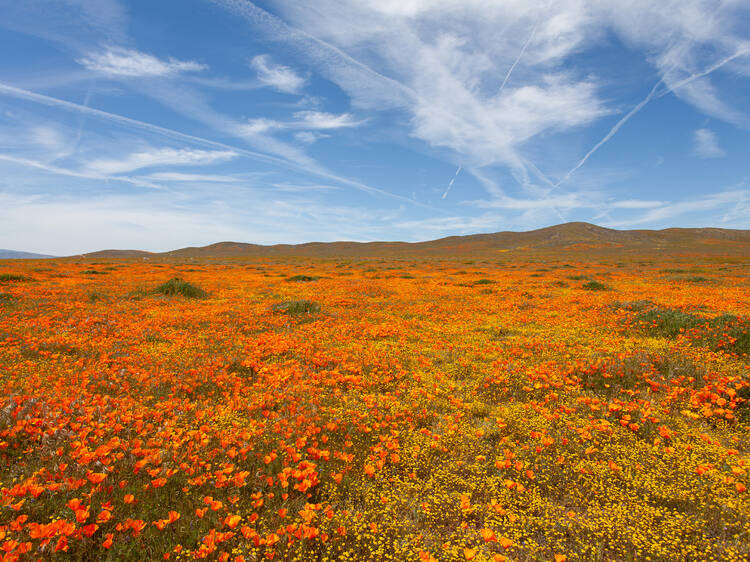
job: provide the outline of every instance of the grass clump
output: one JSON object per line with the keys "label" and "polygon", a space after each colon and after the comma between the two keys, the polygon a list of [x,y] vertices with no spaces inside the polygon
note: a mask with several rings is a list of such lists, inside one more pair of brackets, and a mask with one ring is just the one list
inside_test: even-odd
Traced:
{"label": "grass clump", "polygon": [[678,309],[655,306],[650,308],[643,308],[638,311],[634,318],[639,331],[643,332],[647,335],[655,337],[674,338],[681,333],[691,329],[695,328],[701,324],[702,317]]}
{"label": "grass clump", "polygon": [[87,275],[93,275],[106,274],[106,272],[104,271],[96,270],[92,269],[88,269],[83,271],[80,273]]}
{"label": "grass clump", "polygon": [[198,299],[207,297],[208,293],[204,290],[180,278],[172,278],[154,289],[152,293],[168,296],[182,296],[188,298],[193,298]]}
{"label": "grass clump", "polygon": [[493,284],[496,282],[488,278],[483,278],[478,280],[473,283],[475,285],[486,285]]}
{"label": "grass clump", "polygon": [[319,277],[315,277],[306,275],[293,275],[295,276],[288,277],[285,281],[292,282],[309,282],[316,281]]}
{"label": "grass clump", "polygon": [[738,317],[730,314],[725,314],[711,318],[688,312],[679,309],[663,307],[656,305],[649,306],[643,304],[643,308],[630,308],[636,312],[633,318],[633,326],[636,331],[648,336],[673,339],[682,334],[686,336],[691,344],[707,348],[713,351],[722,351],[745,358],[750,357],[750,319]]}
{"label": "grass clump", "polygon": [[30,281],[31,277],[24,275],[20,274],[8,273],[2,273],[0,276],[0,282],[17,282]]}
{"label": "grass clump", "polygon": [[292,316],[298,316],[307,314],[307,315],[319,312],[321,308],[319,304],[308,300],[295,300],[291,301],[287,301],[275,304],[272,308],[274,312],[286,314]]}
{"label": "grass clump", "polygon": [[582,285],[581,288],[585,290],[594,291],[602,291],[609,290],[609,287],[605,284],[598,281],[592,280]]}
{"label": "grass clump", "polygon": [[674,280],[679,281],[690,283],[703,284],[708,283],[712,283],[716,280],[703,276],[693,275],[694,276],[675,277]]}

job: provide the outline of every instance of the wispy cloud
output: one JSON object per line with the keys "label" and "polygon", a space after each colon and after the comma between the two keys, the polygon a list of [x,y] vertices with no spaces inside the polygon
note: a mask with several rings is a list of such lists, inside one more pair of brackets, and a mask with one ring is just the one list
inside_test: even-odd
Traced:
{"label": "wispy cloud", "polygon": [[256,71],[258,80],[264,85],[274,88],[282,92],[289,93],[298,93],[305,84],[307,80],[289,67],[272,63],[269,55],[257,55],[251,61],[251,67]]}
{"label": "wispy cloud", "polygon": [[19,157],[7,154],[0,154],[0,161],[7,162],[13,164],[32,168],[56,175],[82,179],[101,180],[109,180],[127,183],[140,187],[144,187],[156,189],[162,189],[162,186],[141,178],[107,174],[88,170],[81,171],[68,169],[32,159]]}
{"label": "wispy cloud", "polygon": [[149,174],[145,177],[153,180],[169,182],[185,182],[208,183],[232,183],[240,181],[240,178],[234,176],[218,174],[197,174],[178,172],[159,172]]}
{"label": "wispy cloud", "polygon": [[293,135],[296,140],[302,143],[306,144],[310,144],[324,138],[329,138],[331,135],[319,133],[315,133],[310,131],[300,131]]}
{"label": "wispy cloud", "polygon": [[[293,113],[293,120],[283,121],[265,118],[254,118],[238,127],[239,134],[250,136],[285,130],[327,130],[356,127],[364,124],[364,120],[355,120],[350,113],[335,114],[308,110]],[[317,135],[311,135],[297,139],[309,142],[321,137]]]}
{"label": "wispy cloud", "polygon": [[182,61],[172,58],[162,60],[152,55],[135,50],[113,47],[99,52],[93,52],[79,59],[78,62],[90,70],[103,74],[120,77],[159,77],[170,76],[185,72],[192,72],[205,70],[208,66],[194,61]]}
{"label": "wispy cloud", "polygon": [[244,157],[305,173],[338,183],[368,193],[378,195],[407,203],[414,206],[428,207],[428,206],[401,195],[369,185],[363,182],[338,175],[318,166],[314,168],[301,166],[295,162],[274,156],[233,146],[217,141],[184,133],[142,121],[137,120],[87,106],[32,92],[0,82],[0,94],[86,114],[125,126],[129,128],[158,134],[170,138],[235,153]]}
{"label": "wispy cloud", "polygon": [[[738,205],[746,207],[750,197],[750,191],[743,189],[729,189],[720,192],[681,201],[671,202],[665,202],[660,206],[638,214],[638,216],[627,219],[611,221],[611,226],[627,227],[646,224],[659,224],[687,215],[694,215],[694,220],[700,220],[700,226],[709,226],[710,222],[707,218],[707,212],[725,208],[728,217],[728,222],[737,218],[731,215],[732,210]],[[747,228],[746,217],[745,222],[740,221],[740,225]]]}
{"label": "wispy cloud", "polygon": [[228,161],[236,157],[238,153],[231,151],[211,151],[192,149],[155,148],[132,153],[123,158],[117,159],[102,159],[89,162],[86,166],[86,170],[96,173],[111,175],[124,173],[151,167],[184,165],[193,166],[204,166]]}
{"label": "wispy cloud", "polygon": [[[527,148],[532,141],[554,133],[568,132],[615,112],[599,93],[607,83],[593,74],[576,73],[569,59],[603,42],[610,32],[642,55],[654,68],[656,85],[644,99],[618,120],[606,136],[573,165],[557,185],[569,178],[651,100],[672,92],[701,110],[738,124],[744,117],[722,100],[708,75],[719,69],[729,72],[748,55],[748,42],[733,24],[739,3],[731,2],[711,7],[701,0],[685,0],[677,6],[672,2],[599,3],[562,0],[551,5],[543,2],[492,3],[457,0],[390,2],[371,0],[343,4],[335,0],[319,0],[314,6],[289,0],[276,0],[274,15],[247,0],[213,0],[252,24],[255,30],[285,41],[321,73],[347,91],[355,107],[401,107],[410,113],[410,134],[431,146],[450,149],[472,168],[499,165],[508,166],[527,189],[542,175],[529,159]],[[386,102],[386,89],[398,97]]]}
{"label": "wispy cloud", "polygon": [[355,127],[364,123],[364,121],[356,121],[350,113],[335,114],[317,111],[301,111],[294,113],[295,122],[287,123],[285,127],[292,128],[319,129],[333,129]]}
{"label": "wispy cloud", "polygon": [[718,138],[715,132],[709,129],[703,128],[695,130],[693,138],[694,144],[694,152],[698,157],[706,159],[715,158],[719,158],[725,156],[726,154],[719,144]]}

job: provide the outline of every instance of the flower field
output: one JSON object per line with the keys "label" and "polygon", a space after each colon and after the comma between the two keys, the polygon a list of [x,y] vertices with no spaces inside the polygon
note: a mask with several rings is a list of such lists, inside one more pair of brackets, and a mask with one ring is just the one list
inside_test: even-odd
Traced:
{"label": "flower field", "polygon": [[266,259],[185,263],[35,261],[0,263],[0,555],[5,560],[504,560],[749,560],[750,551],[750,269],[743,260],[637,261],[517,261],[506,257],[474,260]]}

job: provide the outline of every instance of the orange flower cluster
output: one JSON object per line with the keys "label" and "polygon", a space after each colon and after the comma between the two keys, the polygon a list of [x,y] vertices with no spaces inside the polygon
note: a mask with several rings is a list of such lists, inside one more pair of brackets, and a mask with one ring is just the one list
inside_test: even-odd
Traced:
{"label": "orange flower cluster", "polygon": [[[750,555],[750,360],[748,264],[692,256],[658,264],[639,257],[625,263],[514,263],[508,253],[485,260],[245,260],[204,263],[84,263],[51,261],[0,264],[0,268],[26,278],[0,285],[0,559],[5,560],[67,559],[368,560],[656,559],[746,560]],[[174,291],[161,295],[159,285],[176,276],[196,285],[208,294]]]}

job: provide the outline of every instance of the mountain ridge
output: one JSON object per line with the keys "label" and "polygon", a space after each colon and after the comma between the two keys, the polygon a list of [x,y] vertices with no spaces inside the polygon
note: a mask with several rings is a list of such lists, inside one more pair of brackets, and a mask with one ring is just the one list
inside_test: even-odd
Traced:
{"label": "mountain ridge", "polygon": [[30,252],[21,251],[5,249],[0,249],[0,259],[49,259],[54,258],[59,256],[54,256],[45,254],[41,254]]}
{"label": "mountain ridge", "polygon": [[570,222],[528,231],[508,231],[450,236],[421,242],[381,241],[364,242],[344,241],[264,245],[250,243],[227,241],[201,246],[191,246],[164,252],[151,252],[140,250],[102,250],[69,257],[144,259],[174,258],[291,256],[310,257],[330,257],[351,255],[374,256],[416,254],[441,254],[488,253],[521,250],[546,252],[559,249],[580,250],[604,249],[626,251],[646,250],[679,251],[723,249],[750,255],[750,230],[726,229],[714,227],[618,230],[583,222]]}

